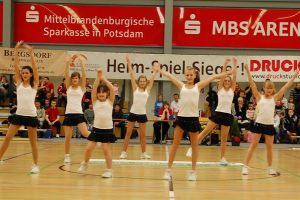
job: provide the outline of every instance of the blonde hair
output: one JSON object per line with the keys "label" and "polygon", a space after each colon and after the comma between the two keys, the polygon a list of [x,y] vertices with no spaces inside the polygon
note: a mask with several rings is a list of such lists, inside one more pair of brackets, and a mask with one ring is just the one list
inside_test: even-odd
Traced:
{"label": "blonde hair", "polygon": [[[272,90],[273,89],[272,95],[274,95],[276,92],[275,86],[273,82],[271,80],[267,79],[264,83],[264,88],[266,88],[268,87],[266,86],[271,86]],[[269,88],[271,87],[269,87],[268,88]]]}

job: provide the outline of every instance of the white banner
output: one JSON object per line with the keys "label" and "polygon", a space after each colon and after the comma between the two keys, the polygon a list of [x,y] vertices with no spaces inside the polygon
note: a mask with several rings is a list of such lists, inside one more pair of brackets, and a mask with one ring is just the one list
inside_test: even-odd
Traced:
{"label": "white banner", "polygon": [[[179,79],[184,81],[184,73],[187,66],[193,66],[199,69],[200,73],[200,79],[203,80],[213,75],[221,72],[224,61],[227,58],[233,58],[229,55],[185,55],[163,54],[130,54],[132,61],[134,70],[138,76],[143,74],[149,77],[151,73],[151,63],[156,60],[161,64],[161,68],[169,72]],[[270,79],[275,82],[285,82],[292,77],[296,69],[300,69],[300,57],[292,56],[236,56],[238,60],[237,73],[237,82],[248,82],[244,67],[247,62],[248,63],[253,79],[258,82],[262,82],[266,79]],[[125,53],[111,53],[89,52],[81,52],[69,51],[68,54],[83,54],[87,59],[87,76],[91,78],[95,78],[95,71],[98,67],[102,67],[108,79],[129,79],[129,76],[125,59],[126,55]],[[166,78],[159,75],[155,80],[166,80]],[[76,66],[75,70],[79,70]],[[230,62],[230,67],[233,65]]]}
{"label": "white banner", "polygon": [[[56,50],[50,50],[34,49],[34,55],[36,62],[38,66],[39,75],[46,76],[62,76],[64,73],[65,67],[65,63],[66,51]],[[1,48],[0,46],[0,73],[10,74],[14,74],[15,73],[14,66],[14,59],[15,53],[14,48]],[[32,66],[30,56],[26,49],[20,48],[19,53],[20,66],[23,66],[27,65]]]}

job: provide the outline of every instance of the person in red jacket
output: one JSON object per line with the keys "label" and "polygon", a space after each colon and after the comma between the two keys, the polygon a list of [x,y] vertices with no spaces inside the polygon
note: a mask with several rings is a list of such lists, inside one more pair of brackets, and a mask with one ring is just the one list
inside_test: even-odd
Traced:
{"label": "person in red jacket", "polygon": [[59,120],[60,119],[58,107],[57,109],[56,104],[56,100],[53,99],[51,102],[51,107],[46,110],[46,114],[44,124],[44,128],[49,128],[51,127],[53,135],[56,135],[56,137],[59,137],[60,134],[61,124]]}

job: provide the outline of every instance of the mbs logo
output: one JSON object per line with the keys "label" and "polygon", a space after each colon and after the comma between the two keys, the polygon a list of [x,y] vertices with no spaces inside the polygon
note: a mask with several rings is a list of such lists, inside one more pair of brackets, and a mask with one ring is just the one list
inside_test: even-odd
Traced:
{"label": "mbs logo", "polygon": [[187,34],[200,34],[201,31],[200,26],[200,21],[196,20],[195,21],[196,16],[195,14],[191,14],[190,17],[190,19],[185,21],[184,29],[184,33]]}
{"label": "mbs logo", "polygon": [[33,6],[30,6],[30,10],[26,11],[26,22],[32,23],[36,23],[39,22],[39,12],[35,10],[35,6],[31,5]]}

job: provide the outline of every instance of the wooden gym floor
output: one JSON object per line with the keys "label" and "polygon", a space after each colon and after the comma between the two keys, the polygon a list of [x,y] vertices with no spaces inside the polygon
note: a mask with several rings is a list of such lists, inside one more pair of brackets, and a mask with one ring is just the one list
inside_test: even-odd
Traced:
{"label": "wooden gym floor", "polygon": [[[176,199],[188,200],[197,199],[226,199],[234,200],[247,199],[251,200],[260,199],[299,199],[300,193],[299,187],[300,183],[300,150],[293,150],[293,147],[300,147],[300,145],[274,145],[274,168],[280,171],[282,175],[275,177],[267,175],[266,168],[266,154],[263,144],[260,144],[250,164],[252,168],[248,176],[241,176],[241,166],[222,166],[217,164],[207,165],[201,165],[197,167],[198,180],[194,182],[187,181],[186,176],[191,166],[177,165],[173,167],[173,183],[162,179],[166,165],[161,163],[153,164],[145,163],[141,164],[128,162],[123,164],[117,163],[113,166],[114,177],[110,179],[101,179],[101,174],[105,166],[101,164],[90,164],[86,175],[78,174],[77,170],[82,159],[86,143],[84,139],[73,139],[71,159],[72,157],[72,165],[63,165],[63,138],[46,140],[39,139],[39,164],[41,168],[41,173],[37,175],[30,174],[32,160],[30,146],[28,141],[16,140],[12,142],[4,157],[5,163],[0,166],[0,200],[50,200],[61,199],[66,200],[119,199],[145,200]],[[214,162],[219,161],[219,146],[199,146],[199,161]],[[243,144],[239,147],[227,146],[227,161],[234,163],[242,163],[245,156],[248,144]],[[158,145],[148,144],[147,149],[153,160],[166,161],[166,145]],[[128,154],[128,160],[139,160],[140,154],[140,147],[135,140],[129,147]],[[176,157],[176,161],[188,161],[191,159],[184,157],[189,145],[181,145]],[[120,141],[112,145],[113,158],[118,159],[122,145]],[[91,158],[103,159],[102,149],[98,147]],[[174,198],[170,195],[171,185],[173,186]]]}

